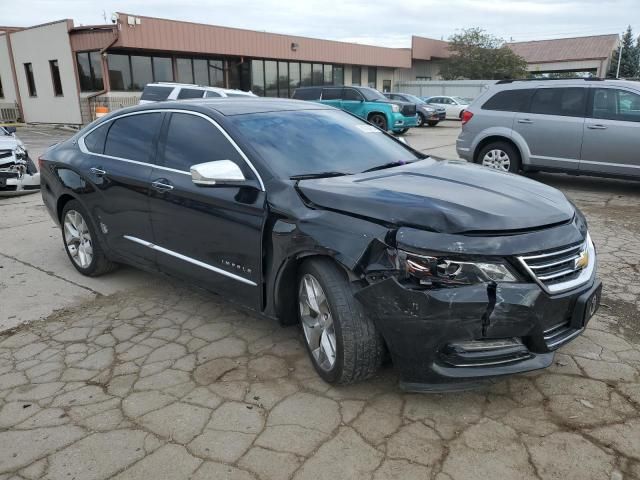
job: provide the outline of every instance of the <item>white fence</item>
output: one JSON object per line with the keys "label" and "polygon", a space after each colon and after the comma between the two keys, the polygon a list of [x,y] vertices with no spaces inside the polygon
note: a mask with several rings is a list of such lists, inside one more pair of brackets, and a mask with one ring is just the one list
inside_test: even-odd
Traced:
{"label": "white fence", "polygon": [[419,81],[411,81],[397,82],[394,89],[395,91],[415,95],[420,97],[431,96],[458,96],[466,98],[475,98],[484,90],[498,81],[494,80],[459,80],[453,81],[425,80]]}
{"label": "white fence", "polygon": [[18,107],[16,103],[4,102],[0,102],[0,122],[16,122],[20,117],[20,112]]}

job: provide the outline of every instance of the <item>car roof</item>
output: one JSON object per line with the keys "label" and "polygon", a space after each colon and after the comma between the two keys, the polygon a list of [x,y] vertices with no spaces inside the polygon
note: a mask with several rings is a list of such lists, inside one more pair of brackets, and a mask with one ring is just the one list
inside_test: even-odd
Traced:
{"label": "car roof", "polygon": [[334,108],[323,104],[305,101],[276,98],[248,97],[236,97],[182,100],[178,101],[166,101],[139,105],[115,111],[113,117],[120,113],[128,113],[147,110],[171,110],[176,109],[197,111],[210,110],[226,116],[284,111],[323,110],[333,110]]}

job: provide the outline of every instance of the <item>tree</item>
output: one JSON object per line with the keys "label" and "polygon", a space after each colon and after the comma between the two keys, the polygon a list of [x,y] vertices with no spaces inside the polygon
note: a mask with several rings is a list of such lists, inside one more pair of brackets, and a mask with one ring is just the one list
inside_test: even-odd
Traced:
{"label": "tree", "polygon": [[521,78],[527,76],[527,62],[508,47],[503,40],[487,33],[482,28],[469,28],[449,38],[449,48],[452,54],[441,70],[441,75],[445,80],[468,79],[492,79]]}
{"label": "tree", "polygon": [[622,78],[634,78],[640,75],[640,37],[637,43],[634,41],[633,28],[629,25],[623,36],[619,47],[613,54],[608,77],[616,77],[618,72],[618,63],[620,63],[619,76]]}

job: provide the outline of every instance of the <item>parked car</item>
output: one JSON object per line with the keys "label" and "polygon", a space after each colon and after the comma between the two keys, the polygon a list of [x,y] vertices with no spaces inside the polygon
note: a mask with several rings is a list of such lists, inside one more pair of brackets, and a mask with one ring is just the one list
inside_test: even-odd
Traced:
{"label": "parked car", "polygon": [[42,196],[49,213],[62,227],[63,246],[75,268],[84,275],[97,276],[112,270],[118,261],[169,274],[216,292],[250,310],[288,325],[300,322],[309,354],[318,374],[329,383],[350,383],[373,376],[388,351],[408,390],[454,389],[492,377],[551,366],[556,349],[582,333],[599,304],[601,283],[596,276],[596,252],[583,215],[560,191],[532,180],[460,161],[436,161],[359,118],[327,105],[283,99],[232,99],[158,103],[118,110],[88,126],[68,140],[49,149],[41,158]]}
{"label": "parked car", "polygon": [[446,119],[446,111],[444,107],[440,107],[433,105],[429,105],[421,99],[413,95],[401,93],[384,93],[385,97],[390,99],[414,104],[418,115],[417,124],[418,128],[425,125],[436,126],[441,121]]}
{"label": "parked car", "polygon": [[480,96],[468,109],[463,120],[463,126],[456,145],[458,154],[467,160],[510,172],[545,170],[577,174],[628,177],[640,177],[640,88],[639,82],[590,79],[565,80],[501,81]]}
{"label": "parked car", "polygon": [[417,126],[418,121],[415,104],[387,99],[382,93],[370,87],[352,86],[333,86],[331,87],[302,87],[295,90],[293,95],[294,99],[313,101],[332,106],[349,112],[372,123],[382,130],[403,134],[411,127]]}
{"label": "parked car", "polygon": [[35,165],[29,156],[25,146],[21,140],[15,135],[16,131],[16,127],[10,127],[0,126],[0,196],[11,196],[31,193],[40,189],[40,175]]}
{"label": "parked car", "polygon": [[150,103],[169,100],[179,100],[199,98],[236,97],[240,96],[245,97],[257,97],[251,92],[247,92],[239,90],[189,84],[185,84],[165,82],[157,82],[155,83],[147,84],[143,90],[139,103],[140,104]]}
{"label": "parked car", "polygon": [[461,120],[464,112],[472,101],[471,99],[455,96],[433,96],[431,97],[423,97],[423,100],[427,103],[436,106],[445,108],[446,112],[446,118]]}

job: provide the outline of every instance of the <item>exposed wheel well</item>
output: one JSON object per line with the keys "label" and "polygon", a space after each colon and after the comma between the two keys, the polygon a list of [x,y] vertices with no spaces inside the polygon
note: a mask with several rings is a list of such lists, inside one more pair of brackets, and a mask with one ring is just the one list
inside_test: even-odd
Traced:
{"label": "exposed wheel well", "polygon": [[61,215],[65,205],[70,201],[75,199],[72,196],[67,194],[62,194],[64,195],[60,196],[57,202],[56,209],[57,217],[61,222],[62,220]]}
{"label": "exposed wheel well", "polygon": [[504,142],[510,144],[517,151],[522,159],[522,153],[516,144],[512,140],[507,137],[494,135],[495,136],[490,136],[482,140],[477,146],[474,152],[473,160],[474,164],[478,162],[478,157],[481,150],[487,145],[491,143],[498,142]]}
{"label": "exposed wheel well", "polygon": [[292,325],[296,324],[298,320],[297,303],[297,282],[298,272],[302,263],[310,259],[317,258],[326,258],[336,263],[344,272],[346,277],[351,277],[342,265],[330,256],[316,253],[310,253],[306,254],[302,254],[291,260],[282,268],[276,280],[276,286],[274,291],[274,295],[276,314],[282,325]]}

